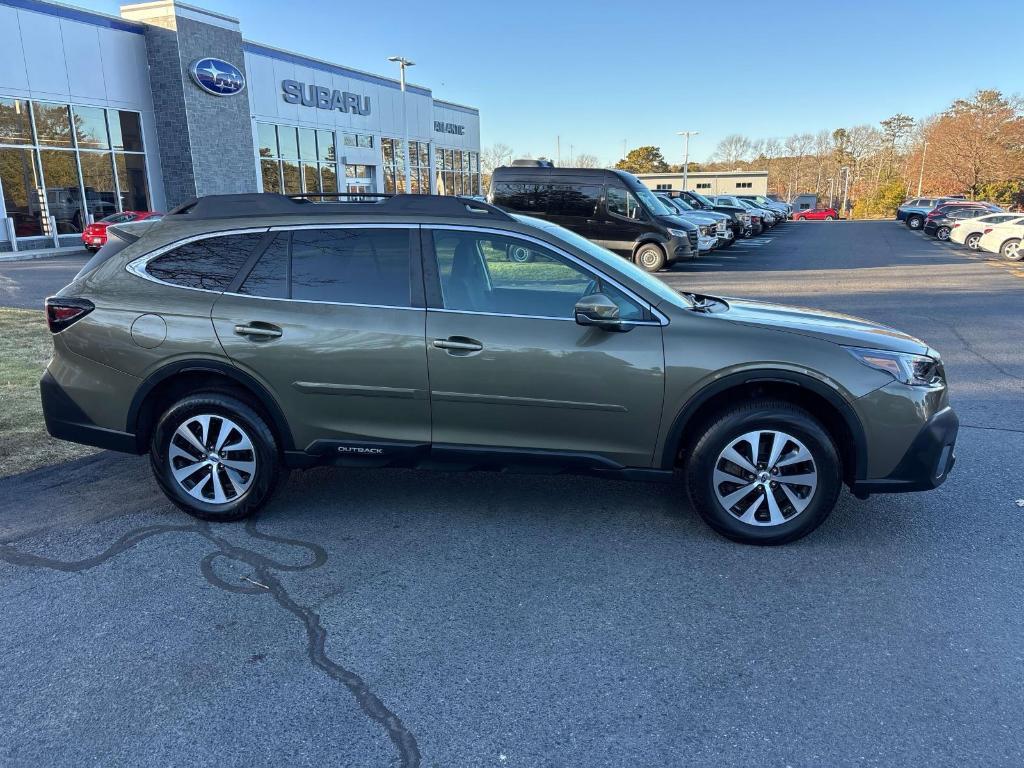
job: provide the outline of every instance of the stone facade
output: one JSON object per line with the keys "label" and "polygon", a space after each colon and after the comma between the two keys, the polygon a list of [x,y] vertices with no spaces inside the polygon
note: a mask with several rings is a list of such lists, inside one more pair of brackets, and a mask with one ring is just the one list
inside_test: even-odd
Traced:
{"label": "stone facade", "polygon": [[191,79],[190,66],[197,58],[214,57],[230,62],[245,73],[241,34],[236,24],[213,15],[206,22],[197,8],[168,4],[164,16],[145,15],[147,48],[157,127],[161,148],[161,165],[167,208],[171,208],[193,197],[211,194],[250,192],[258,188],[248,100],[244,92],[231,96],[215,96],[199,88]]}

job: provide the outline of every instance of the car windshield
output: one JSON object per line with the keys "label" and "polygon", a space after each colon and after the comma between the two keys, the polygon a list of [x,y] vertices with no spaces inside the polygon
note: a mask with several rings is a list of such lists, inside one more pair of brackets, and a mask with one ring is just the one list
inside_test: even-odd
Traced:
{"label": "car windshield", "polygon": [[686,309],[691,308],[694,304],[653,275],[646,272],[631,262],[597,245],[591,241],[567,229],[543,220],[516,214],[510,214],[518,221],[546,232],[562,240],[587,254],[616,273],[624,274],[637,283],[661,299],[669,302],[678,307]]}
{"label": "car windshield", "polygon": [[703,204],[709,206],[714,206],[714,204],[711,200],[697,192],[689,192],[690,195],[699,201]]}
{"label": "car windshield", "polygon": [[132,221],[136,216],[132,213],[125,212],[123,213],[118,213],[112,214],[100,220],[102,223],[111,224],[122,223]]}
{"label": "car windshield", "polygon": [[673,210],[649,190],[641,185],[636,188],[630,190],[643,204],[649,212],[655,215],[675,215],[676,211]]}
{"label": "car windshield", "polygon": [[675,205],[682,210],[687,211],[691,211],[695,210],[691,205],[681,198],[671,198]]}

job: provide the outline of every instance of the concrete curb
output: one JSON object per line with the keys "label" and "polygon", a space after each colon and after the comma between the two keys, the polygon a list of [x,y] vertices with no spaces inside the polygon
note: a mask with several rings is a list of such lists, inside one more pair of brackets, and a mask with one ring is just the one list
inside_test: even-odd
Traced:
{"label": "concrete curb", "polygon": [[91,254],[83,247],[66,247],[68,248],[41,250],[37,251],[24,251],[0,253],[0,263],[27,261],[79,254],[85,257],[91,257]]}

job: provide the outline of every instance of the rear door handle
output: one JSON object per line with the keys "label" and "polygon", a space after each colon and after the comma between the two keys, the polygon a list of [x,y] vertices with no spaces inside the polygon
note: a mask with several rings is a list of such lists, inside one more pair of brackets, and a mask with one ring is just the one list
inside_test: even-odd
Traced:
{"label": "rear door handle", "polygon": [[249,324],[251,325],[234,325],[234,331],[237,335],[268,339],[273,338],[278,338],[282,336],[282,331],[279,327],[268,324],[258,326]]}
{"label": "rear door handle", "polygon": [[434,339],[432,343],[434,347],[447,350],[468,352],[475,351],[480,351],[484,348],[480,342],[466,337],[450,337],[447,339]]}

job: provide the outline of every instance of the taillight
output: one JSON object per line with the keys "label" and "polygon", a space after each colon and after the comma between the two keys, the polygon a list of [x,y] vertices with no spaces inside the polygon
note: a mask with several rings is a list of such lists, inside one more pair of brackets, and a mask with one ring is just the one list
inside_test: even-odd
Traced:
{"label": "taillight", "polygon": [[55,334],[64,330],[85,316],[95,308],[91,301],[79,298],[63,297],[50,297],[45,300],[45,309],[49,330]]}

